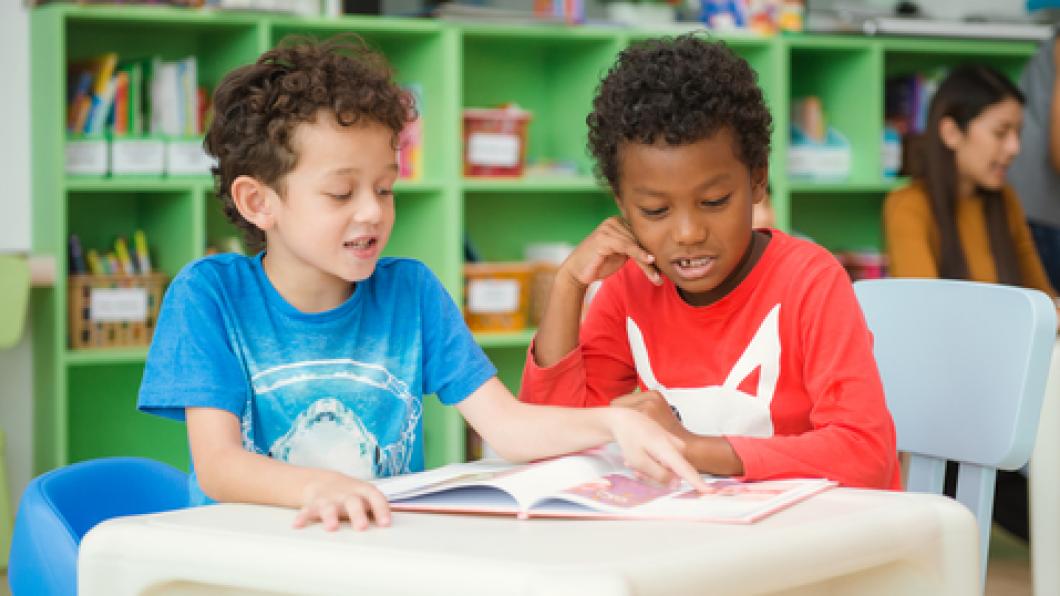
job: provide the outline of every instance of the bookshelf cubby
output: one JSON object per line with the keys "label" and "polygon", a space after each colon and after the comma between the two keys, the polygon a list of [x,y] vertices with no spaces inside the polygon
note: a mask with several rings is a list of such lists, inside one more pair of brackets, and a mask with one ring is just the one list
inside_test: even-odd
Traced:
{"label": "bookshelf cubby", "polygon": [[[197,56],[200,82],[211,90],[227,70],[248,62],[289,34],[326,37],[351,31],[383,51],[394,66],[400,83],[419,86],[424,127],[423,172],[419,179],[401,181],[396,188],[397,222],[386,254],[420,258],[437,274],[459,304],[462,299],[463,242],[466,235],[488,260],[518,260],[526,242],[577,241],[615,209],[610,193],[593,178],[585,144],[585,120],[597,83],[620,50],[634,41],[679,31],[464,24],[400,18],[344,17],[336,20],[263,14],[191,11],[164,7],[49,4],[31,11],[33,250],[56,257],[59,268],[55,289],[37,290],[33,310],[35,389],[35,468],[38,472],[78,460],[116,454],[149,456],[187,468],[188,454],[183,425],[137,413],[134,407],[146,348],[70,350],[66,335],[66,238],[76,232],[87,247],[109,245],[115,235],[145,229],[157,268],[170,276],[234,230],[221,214],[208,177],[143,177],[77,178],[62,175],[67,64],[108,51],[130,58]],[[886,77],[971,61],[989,62],[1015,78],[1036,47],[1033,43],[795,35],[767,39],[729,34],[720,36],[754,67],[775,119],[770,177],[778,227],[804,232],[831,249],[880,248],[879,209],[883,195],[900,182],[881,177],[880,144],[883,127],[883,87]],[[570,175],[533,174],[521,179],[462,178],[462,109],[509,102],[533,111],[528,147],[530,162],[562,162]],[[785,174],[790,100],[807,95],[822,97],[829,122],[851,139],[855,165],[848,181],[823,183],[791,179]],[[464,458],[465,427],[457,412],[428,397],[425,404],[426,460],[432,466]],[[477,336],[498,367],[503,381],[515,392],[532,330]]]}

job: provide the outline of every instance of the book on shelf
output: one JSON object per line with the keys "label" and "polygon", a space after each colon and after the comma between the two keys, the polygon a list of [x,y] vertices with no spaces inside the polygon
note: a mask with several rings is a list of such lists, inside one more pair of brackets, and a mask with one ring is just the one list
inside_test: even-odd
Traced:
{"label": "book on shelf", "polygon": [[640,479],[622,463],[622,454],[612,445],[579,453],[522,465],[486,460],[448,465],[429,471],[379,480],[375,483],[396,511],[515,515],[520,518],[544,517],[676,520],[730,523],[752,523],[834,486],[835,482],[824,479],[799,479],[746,482],[730,478],[704,476],[710,492],[702,494],[684,483],[670,488]]}

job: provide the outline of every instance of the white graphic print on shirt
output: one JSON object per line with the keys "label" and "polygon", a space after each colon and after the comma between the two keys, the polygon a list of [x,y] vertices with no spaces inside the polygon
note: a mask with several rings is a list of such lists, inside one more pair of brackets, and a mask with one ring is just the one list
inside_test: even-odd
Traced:
{"label": "white graphic print on shirt", "polygon": [[[259,409],[283,409],[283,403],[306,403],[300,392],[325,395],[315,399],[291,421],[285,432],[270,445],[268,455],[293,464],[332,469],[363,480],[408,473],[416,429],[422,414],[422,402],[413,396],[406,383],[379,364],[348,359],[328,359],[305,361],[275,366],[252,376],[254,398]],[[253,451],[254,420],[252,407],[248,403],[243,420],[244,447]],[[379,399],[388,397],[397,401],[381,408]],[[370,429],[385,432],[381,437]],[[283,416],[272,416],[276,420],[282,420]]]}
{"label": "white graphic print on shirt", "polygon": [[[646,388],[660,392],[677,411],[685,427],[695,434],[711,436],[730,435],[765,437],[772,436],[774,431],[770,413],[770,406],[779,376],[780,360],[779,317],[780,304],[776,304],[766,316],[749,344],[731,370],[723,384],[698,388],[667,388],[658,381],[653,372],[642,333],[632,318],[627,317],[627,334],[637,373]],[[756,368],[760,368],[756,397],[739,390],[739,386]]]}

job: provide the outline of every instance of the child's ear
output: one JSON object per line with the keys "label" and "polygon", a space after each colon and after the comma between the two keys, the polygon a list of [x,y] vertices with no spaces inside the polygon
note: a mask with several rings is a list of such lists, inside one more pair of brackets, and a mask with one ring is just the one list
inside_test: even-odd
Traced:
{"label": "child's ear", "polygon": [[230,195],[237,210],[243,218],[263,231],[269,230],[274,224],[275,220],[269,198],[273,192],[270,187],[253,177],[244,175],[236,178],[231,184]]}
{"label": "child's ear", "polygon": [[754,169],[751,173],[752,197],[752,204],[757,204],[766,199],[768,186],[768,168],[765,166]]}
{"label": "child's ear", "polygon": [[957,146],[963,137],[963,133],[958,126],[955,120],[951,117],[944,117],[939,121],[938,128],[939,138],[945,146],[951,150],[955,150]]}

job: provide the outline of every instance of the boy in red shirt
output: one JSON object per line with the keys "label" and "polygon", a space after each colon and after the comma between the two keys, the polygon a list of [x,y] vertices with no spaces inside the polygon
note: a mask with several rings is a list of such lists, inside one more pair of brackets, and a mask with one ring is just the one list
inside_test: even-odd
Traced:
{"label": "boy in red shirt", "polygon": [[[872,353],[871,337],[845,271],[824,248],[773,229],[752,229],[752,208],[766,193],[771,118],[750,66],[723,44],[689,36],[645,42],[625,50],[603,80],[589,116],[589,148],[615,196],[621,217],[609,218],[578,246],[559,271],[539,330],[528,356],[520,397],[527,402],[574,406],[615,406],[632,408],[650,415],[685,442],[685,455],[701,472],[732,475],[754,480],[790,477],[825,477],[853,487],[900,488],[894,428]],[[589,283],[604,279],[583,323],[579,314]]]}

